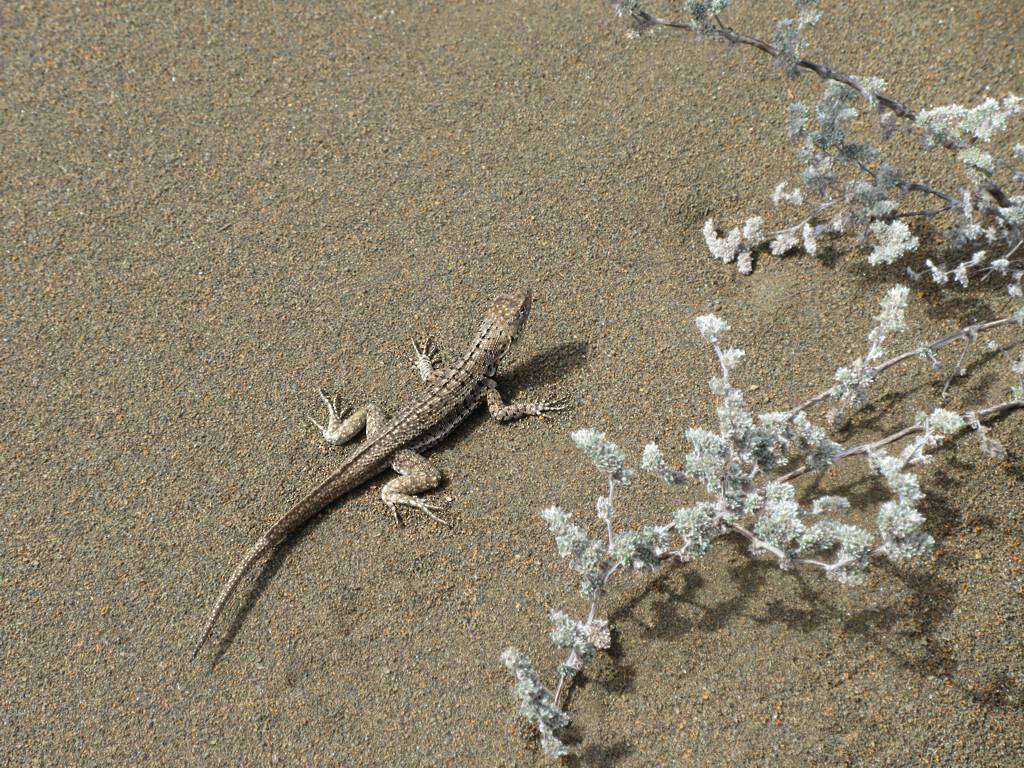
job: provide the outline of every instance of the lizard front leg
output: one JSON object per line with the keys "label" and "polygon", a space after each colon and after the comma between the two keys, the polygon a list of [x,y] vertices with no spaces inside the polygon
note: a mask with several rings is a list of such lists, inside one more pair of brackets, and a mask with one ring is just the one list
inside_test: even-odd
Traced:
{"label": "lizard front leg", "polygon": [[349,413],[350,408],[342,403],[339,393],[332,398],[321,388],[319,395],[328,408],[328,419],[326,425],[322,425],[310,417],[308,418],[320,432],[327,443],[334,446],[348,442],[357,434],[364,429],[368,438],[372,438],[382,427],[385,420],[379,408],[373,404],[367,405]]}
{"label": "lizard front leg", "polygon": [[386,483],[381,492],[382,501],[395,516],[396,521],[401,524],[397,509],[400,505],[418,509],[444,525],[448,522],[433,513],[441,507],[429,504],[415,495],[436,488],[442,480],[442,473],[434,464],[412,449],[403,449],[396,453],[392,462],[392,469],[400,475]]}
{"label": "lizard front leg", "polygon": [[560,397],[553,400],[549,400],[505,404],[495,381],[488,377],[484,382],[486,389],[486,399],[489,412],[494,420],[505,423],[529,416],[539,416],[545,413],[565,410],[569,404],[567,398]]}
{"label": "lizard front leg", "polygon": [[431,338],[420,340],[413,340],[413,346],[415,354],[413,363],[422,381],[429,384],[435,380],[443,368],[442,357],[439,349]]}

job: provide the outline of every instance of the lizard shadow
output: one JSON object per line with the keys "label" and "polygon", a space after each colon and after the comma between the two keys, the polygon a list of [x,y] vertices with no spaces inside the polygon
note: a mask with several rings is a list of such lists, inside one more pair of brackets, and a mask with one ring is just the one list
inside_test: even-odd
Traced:
{"label": "lizard shadow", "polygon": [[582,341],[574,341],[560,344],[535,354],[526,360],[514,365],[503,375],[498,376],[499,383],[512,392],[516,393],[521,389],[527,390],[537,387],[551,384],[563,378],[572,371],[582,366],[589,353],[589,343]]}

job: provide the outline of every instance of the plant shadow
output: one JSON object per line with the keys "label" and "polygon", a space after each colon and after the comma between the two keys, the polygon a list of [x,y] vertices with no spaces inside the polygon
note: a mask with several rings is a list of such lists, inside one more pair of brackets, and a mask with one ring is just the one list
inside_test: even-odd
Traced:
{"label": "plant shadow", "polygon": [[[782,600],[767,600],[761,613],[752,610],[755,599],[778,568],[770,561],[750,558],[745,541],[732,537],[722,543],[743,560],[726,570],[736,588],[734,595],[713,603],[702,602],[699,595],[706,583],[701,575],[678,564],[667,565],[626,601],[609,612],[609,622],[616,628],[628,621],[654,641],[677,640],[686,632],[708,633],[723,629],[741,615],[759,625],[780,624],[795,632],[810,633],[832,626],[841,634],[860,638],[891,659],[896,666],[919,677],[944,677],[947,686],[958,688],[985,709],[1024,708],[1024,687],[1004,673],[987,676],[981,684],[957,680],[960,663],[955,647],[935,637],[936,630],[949,620],[957,605],[956,583],[938,574],[938,568],[906,567],[887,560],[875,564],[876,571],[886,578],[900,581],[905,589],[904,595],[884,605],[852,610],[812,577],[798,571],[792,574],[797,586],[795,596]],[[624,663],[617,628],[609,652],[611,673],[600,668],[581,677],[577,684],[582,690],[590,682],[613,694],[635,690],[637,674],[635,667]],[[954,534],[966,524],[993,524],[991,520],[974,516],[967,522],[944,494],[932,492],[920,505],[931,533],[940,540]],[[629,742],[617,741],[606,746],[595,742],[581,757],[585,765],[615,765],[618,755],[632,754]],[[889,497],[880,487],[865,491],[865,499]],[[698,610],[697,617],[688,617],[681,611],[684,605]],[[938,487],[954,487],[948,478],[938,477]],[[565,704],[568,710],[575,685],[571,687]]]}

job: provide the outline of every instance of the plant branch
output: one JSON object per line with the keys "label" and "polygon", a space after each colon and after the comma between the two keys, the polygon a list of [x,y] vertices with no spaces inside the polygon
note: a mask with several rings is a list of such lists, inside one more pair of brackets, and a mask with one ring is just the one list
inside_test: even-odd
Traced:
{"label": "plant branch", "polygon": [[[657,17],[636,6],[627,13],[638,27],[663,27],[691,32],[696,36],[703,34],[712,34],[730,43],[752,47],[759,50],[773,58],[777,58],[781,53],[775,46],[759,38],[739,32],[724,24],[717,14],[714,18],[716,25],[706,30],[696,29],[692,24]],[[795,64],[799,68],[813,73],[823,80],[831,80],[844,84],[858,92],[861,96],[870,102],[875,102],[885,109],[902,118],[912,121],[916,120],[917,113],[908,106],[885,94],[867,89],[856,78],[836,70],[826,65],[800,58]],[[617,7],[621,7],[618,3],[612,2]]]}
{"label": "plant branch", "polygon": [[[872,451],[903,439],[911,435],[924,432],[924,427],[920,425],[912,425],[896,431],[878,440],[845,449],[836,456],[835,461],[852,456],[868,453]],[[1013,399],[973,412],[979,421],[987,420],[1019,408],[1024,408],[1024,399]],[[805,464],[801,466],[778,478],[778,482],[788,482],[813,470]],[[959,431],[970,428],[968,424]]]}
{"label": "plant branch", "polygon": [[[726,25],[717,14],[713,18],[715,23],[701,29],[692,23],[676,21],[655,16],[636,5],[626,5],[616,0],[610,0],[612,6],[622,15],[628,15],[639,29],[661,27],[689,32],[698,40],[703,36],[714,36],[731,44],[748,46],[758,50],[775,59],[781,55],[778,48],[764,40],[738,31]],[[879,112],[887,111],[903,119],[915,124],[919,113],[909,106],[882,92],[866,88],[859,79],[829,66],[806,59],[799,59],[794,63],[797,68],[814,74],[822,80],[838,82],[852,89],[868,102],[875,105]],[[989,180],[987,188],[997,201],[1005,201],[1009,199],[999,186]],[[963,148],[966,144],[955,141],[941,141],[939,145],[954,152]],[[1007,202],[1000,202],[1004,207]]]}
{"label": "plant branch", "polygon": [[[728,528],[749,541],[752,545],[764,550],[782,562],[786,562],[792,567],[804,567],[821,569],[824,573],[839,570],[858,559],[853,556],[848,556],[831,563],[812,558],[792,558],[776,546],[764,541],[747,528],[736,523],[727,523]],[[871,551],[871,556],[879,554],[884,550],[880,545]]]}
{"label": "plant branch", "polygon": [[[600,601],[605,592],[605,588],[610,578],[620,569],[620,564],[612,564],[608,560],[603,569],[603,576],[600,587],[591,600],[585,625],[590,626],[596,617]],[[553,702],[556,707],[561,707],[560,698],[567,683],[571,683],[572,678],[563,671],[553,694]],[[575,668],[580,659],[574,647],[562,664],[562,668]],[[611,542],[607,551],[611,553]]]}
{"label": "plant branch", "polygon": [[[883,372],[910,359],[920,356],[922,352],[929,351],[933,353],[946,346],[961,339],[975,337],[979,334],[1005,326],[1018,323],[1017,319],[1010,317],[1005,317],[995,320],[972,324],[964,327],[939,339],[934,342],[900,354],[872,367],[872,375],[876,377]],[[807,410],[817,404],[830,398],[835,388],[829,388],[808,399],[789,411],[792,414]]]}

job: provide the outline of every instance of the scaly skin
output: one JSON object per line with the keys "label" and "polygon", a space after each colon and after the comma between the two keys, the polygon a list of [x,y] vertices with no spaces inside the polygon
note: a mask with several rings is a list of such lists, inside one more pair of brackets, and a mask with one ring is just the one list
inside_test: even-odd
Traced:
{"label": "scaly skin", "polygon": [[245,573],[262,557],[275,549],[284,539],[340,497],[391,467],[400,476],[386,483],[381,493],[382,501],[397,515],[397,506],[413,507],[443,522],[434,512],[437,508],[415,495],[438,486],[442,473],[418,452],[435,446],[485,400],[493,419],[503,422],[565,408],[564,400],[505,405],[493,379],[499,364],[520,333],[528,315],[533,298],[530,290],[496,296],[467,352],[451,369],[438,368],[438,352],[431,343],[416,346],[416,367],[429,389],[422,397],[408,404],[388,422],[373,405],[359,409],[344,419],[337,401],[320,392],[329,409],[327,426],[317,425],[328,444],[343,444],[365,428],[367,439],[349,455],[340,468],[269,527],[233,570],[221,590],[193,648],[191,659],[195,658],[212,631],[217,620]]}

